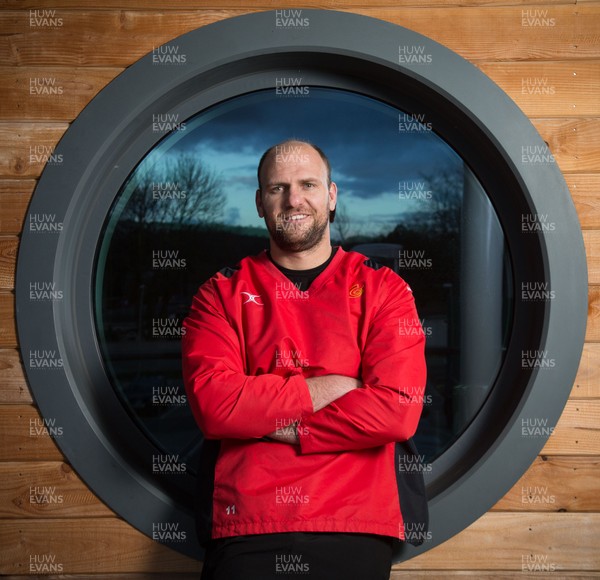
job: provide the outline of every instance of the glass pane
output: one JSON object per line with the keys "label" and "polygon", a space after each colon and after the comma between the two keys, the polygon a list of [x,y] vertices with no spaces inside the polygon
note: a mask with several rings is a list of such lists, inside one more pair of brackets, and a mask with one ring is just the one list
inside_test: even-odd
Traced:
{"label": "glass pane", "polygon": [[[135,421],[159,449],[190,465],[202,439],[187,406],[180,371],[181,324],[198,286],[221,268],[268,247],[267,230],[255,210],[256,168],[261,154],[273,144],[291,137],[308,140],[320,146],[329,156],[340,196],[331,235],[335,244],[361,252],[394,269],[412,286],[427,340],[428,379],[423,414],[415,443],[430,462],[442,453],[470,423],[492,387],[504,356],[512,301],[510,272],[502,230],[486,193],[460,156],[440,137],[422,115],[410,114],[366,96],[341,90],[301,87],[294,91],[263,90],[238,97],[212,107],[177,126],[140,162],[119,192],[104,227],[96,267],[96,325],[102,352],[111,383]],[[407,327],[398,332],[415,332]]]}

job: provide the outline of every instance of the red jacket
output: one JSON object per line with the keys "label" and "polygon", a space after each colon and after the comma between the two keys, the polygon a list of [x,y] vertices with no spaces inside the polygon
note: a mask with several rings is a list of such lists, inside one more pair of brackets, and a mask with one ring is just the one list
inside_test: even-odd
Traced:
{"label": "red jacket", "polygon": [[[226,268],[202,285],[193,301],[182,343],[184,380],[192,411],[206,440],[219,440],[212,458],[205,460],[199,477],[211,500],[199,509],[215,538],[239,535],[296,531],[373,533],[403,539],[403,523],[399,496],[398,443],[414,435],[421,412],[425,384],[424,337],[409,286],[392,270],[377,265],[360,254],[339,249],[328,266],[314,281],[307,292],[299,291],[271,262],[266,253],[243,259],[235,269]],[[363,385],[314,413],[305,378],[337,373],[362,379]],[[270,432],[298,421],[299,446],[264,439]]]}

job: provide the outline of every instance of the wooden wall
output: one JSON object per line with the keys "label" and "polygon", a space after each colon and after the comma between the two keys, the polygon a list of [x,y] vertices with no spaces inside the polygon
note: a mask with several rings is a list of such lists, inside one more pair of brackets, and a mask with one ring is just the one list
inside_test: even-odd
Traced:
{"label": "wooden wall", "polygon": [[[196,578],[199,564],[149,540],[105,507],[76,475],[48,436],[30,436],[30,420],[40,418],[26,383],[18,353],[14,316],[14,273],[20,233],[29,200],[44,164],[30,161],[30,147],[53,147],[72,121],[97,92],[125,68],[163,42],[214,21],[257,10],[296,7],[293,0],[53,0],[1,0],[0,17],[0,575],[29,575],[31,555],[53,555],[56,571],[81,579],[97,573],[103,578],[143,578],[150,573],[183,573],[182,578]],[[376,17],[407,27],[437,40],[478,66],[516,101],[547,141],[567,181],[582,224],[589,265],[589,315],[586,346],[571,397],[552,437],[528,472],[492,510],[450,541],[393,569],[392,578],[426,578],[465,575],[480,578],[534,577],[577,578],[600,576],[600,210],[600,1],[552,0],[304,0],[304,7],[341,9]],[[30,95],[30,78],[53,78],[61,95]],[[53,488],[58,503],[37,503],[30,501],[30,489],[36,486]],[[50,10],[44,16],[61,20],[59,27],[31,26],[31,10]],[[553,89],[543,94],[529,94],[522,84],[534,77]],[[546,565],[545,572],[523,572],[523,565]]]}

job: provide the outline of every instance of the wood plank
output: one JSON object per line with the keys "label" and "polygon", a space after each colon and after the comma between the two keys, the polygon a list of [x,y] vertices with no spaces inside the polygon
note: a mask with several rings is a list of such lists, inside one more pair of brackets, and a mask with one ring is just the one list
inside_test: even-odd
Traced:
{"label": "wood plank", "polygon": [[18,351],[13,349],[0,349],[0,372],[2,379],[0,382],[0,404],[31,404],[33,401],[25,378],[24,371],[19,355]]}
{"label": "wood plank", "polygon": [[562,172],[600,172],[600,118],[555,119],[539,119],[533,118],[531,121],[547,144]]}
{"label": "wood plank", "polygon": [[596,343],[585,343],[584,346],[577,375],[570,396],[572,400],[596,398],[600,397],[600,344]]}
{"label": "wood plank", "polygon": [[22,228],[24,219],[31,196],[36,183],[36,180],[18,180],[14,179],[8,180],[4,180],[0,179],[0,234],[19,234]]}
{"label": "wood plank", "polygon": [[151,571],[155,574],[170,572],[200,572],[200,563],[150,539],[122,520],[114,518],[72,519],[59,519],[39,520],[0,520],[0,543],[3,547],[3,560],[0,566],[0,574],[30,573],[30,557],[49,555],[60,568],[50,571],[72,574],[82,573],[95,574]]}
{"label": "wood plank", "polygon": [[62,427],[50,418],[43,420],[37,408],[31,405],[0,405],[0,461],[64,461],[63,456],[50,435],[50,431],[62,437]]}
{"label": "wood plank", "polygon": [[[512,513],[488,512],[466,529],[442,544],[414,558],[394,567],[401,570],[427,569],[448,570],[505,570],[522,571],[523,566],[533,565],[533,557],[538,555],[538,562],[545,560],[548,567],[552,565],[558,575],[564,570],[600,571],[600,552],[597,548],[597,541],[600,536],[600,513]],[[539,577],[553,577],[551,573],[547,576],[538,571]]]}
{"label": "wood plank", "polygon": [[0,99],[3,103],[2,119],[25,120],[65,120],[72,121],[100,90],[116,77],[124,69],[120,68],[64,67],[0,67]]}
{"label": "wood plank", "polygon": [[23,518],[41,518],[58,517],[65,518],[78,517],[82,518],[111,517],[115,514],[97,498],[67,463],[60,462],[6,462],[0,463],[0,519]]}
{"label": "wood plank", "polygon": [[[600,399],[569,399],[556,426],[540,454],[545,455],[600,455],[600,408]],[[537,419],[543,420],[543,416]]]}
{"label": "wood plank", "polygon": [[600,229],[600,174],[565,174],[564,177],[569,188],[583,229]]}
{"label": "wood plank", "polygon": [[[378,7],[354,7],[352,12],[385,20],[421,33],[443,44],[471,61],[550,60],[597,58],[598,29],[600,25],[600,7],[592,3],[577,5],[557,5],[537,10],[522,6]],[[78,10],[62,9],[54,14],[54,21],[36,23],[35,16],[31,26],[29,10],[7,10],[0,14],[0,27],[5,33],[0,39],[0,61],[12,65],[85,65],[126,67],[157,46],[199,27],[231,17],[255,11],[255,8],[152,11],[110,10]]]}
{"label": "wood plank", "polygon": [[0,290],[9,290],[14,289],[15,283],[15,271],[19,238],[15,236],[0,236]]}
{"label": "wood plank", "polygon": [[550,61],[546,62],[522,62],[480,63],[479,68],[503,89],[529,117],[550,117],[595,116],[599,114],[600,90],[600,61],[573,61],[565,62]]}
{"label": "wood plank", "polygon": [[[250,8],[257,10],[267,10],[277,8],[297,8],[299,3],[295,0],[278,0],[275,5],[272,0],[181,0],[176,5],[168,0],[14,0],[4,0],[5,9],[54,9],[77,8],[102,9],[111,8],[148,10],[153,9],[168,10],[185,8],[190,9],[201,9]],[[574,0],[399,0],[344,0],[343,6],[348,8],[356,7],[433,6],[528,5],[534,4],[557,5],[563,4],[570,5],[576,4]],[[302,6],[307,8],[324,9],[340,9],[340,0],[303,0]],[[581,2],[594,0],[578,0]]]}
{"label": "wood plank", "polygon": [[0,348],[15,348],[17,345],[15,314],[14,295],[10,293],[0,292]]}
{"label": "wood plank", "polygon": [[586,250],[587,263],[588,269],[588,279],[590,284],[600,284],[600,230],[583,230],[583,238]]}
{"label": "wood plank", "polygon": [[570,399],[589,398],[600,398],[600,343],[585,343],[583,349],[582,356],[573,388],[570,394]]}
{"label": "wood plank", "polygon": [[502,511],[519,512],[523,511],[576,512],[600,512],[600,457],[578,456],[561,457],[544,455],[538,457],[527,471],[509,492],[493,506],[492,511]]}
{"label": "wood plank", "polygon": [[379,9],[357,8],[353,12],[375,17],[403,26],[439,42],[470,61],[560,60],[598,57],[598,50],[600,7],[594,3],[589,5],[563,6],[551,6],[540,8],[517,7],[509,6],[472,8],[452,7],[424,9],[383,8]]}
{"label": "wood plank", "polygon": [[59,66],[64,65],[76,66],[81,65],[94,66],[127,67],[157,46],[192,30],[220,20],[253,11],[254,10],[185,10],[158,12],[148,11],[57,10],[45,26],[42,18],[39,26],[30,24],[30,11],[5,11],[0,13],[0,28],[5,32],[0,38],[0,62],[16,66],[39,65]]}
{"label": "wood plank", "polygon": [[17,123],[7,122],[0,124],[0,177],[17,178],[26,178],[39,177],[44,166],[51,156],[54,148],[68,127],[67,123]]}
{"label": "wood plank", "polygon": [[585,338],[586,342],[600,342],[600,286],[590,286],[588,294],[588,315],[586,332],[586,336]]}

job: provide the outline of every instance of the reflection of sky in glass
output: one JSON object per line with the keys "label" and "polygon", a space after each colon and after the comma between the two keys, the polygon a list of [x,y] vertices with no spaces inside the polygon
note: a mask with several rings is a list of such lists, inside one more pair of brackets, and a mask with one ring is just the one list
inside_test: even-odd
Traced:
{"label": "reflection of sky in glass", "polygon": [[369,230],[389,231],[412,212],[428,211],[427,204],[422,201],[399,199],[399,182],[421,181],[442,171],[462,168],[462,161],[443,140],[427,128],[426,122],[404,124],[412,131],[400,131],[398,110],[368,97],[344,91],[312,88],[308,97],[280,97],[271,90],[259,91],[235,99],[186,121],[185,130],[171,134],[151,155],[193,153],[217,173],[223,181],[226,199],[224,221],[230,225],[263,227],[263,222],[256,214],[253,197],[257,186],[256,169],[259,158],[268,147],[287,138],[305,139],[319,145],[329,157],[332,165],[332,179],[337,183],[340,202],[352,216],[353,228],[365,231],[367,224]]}

